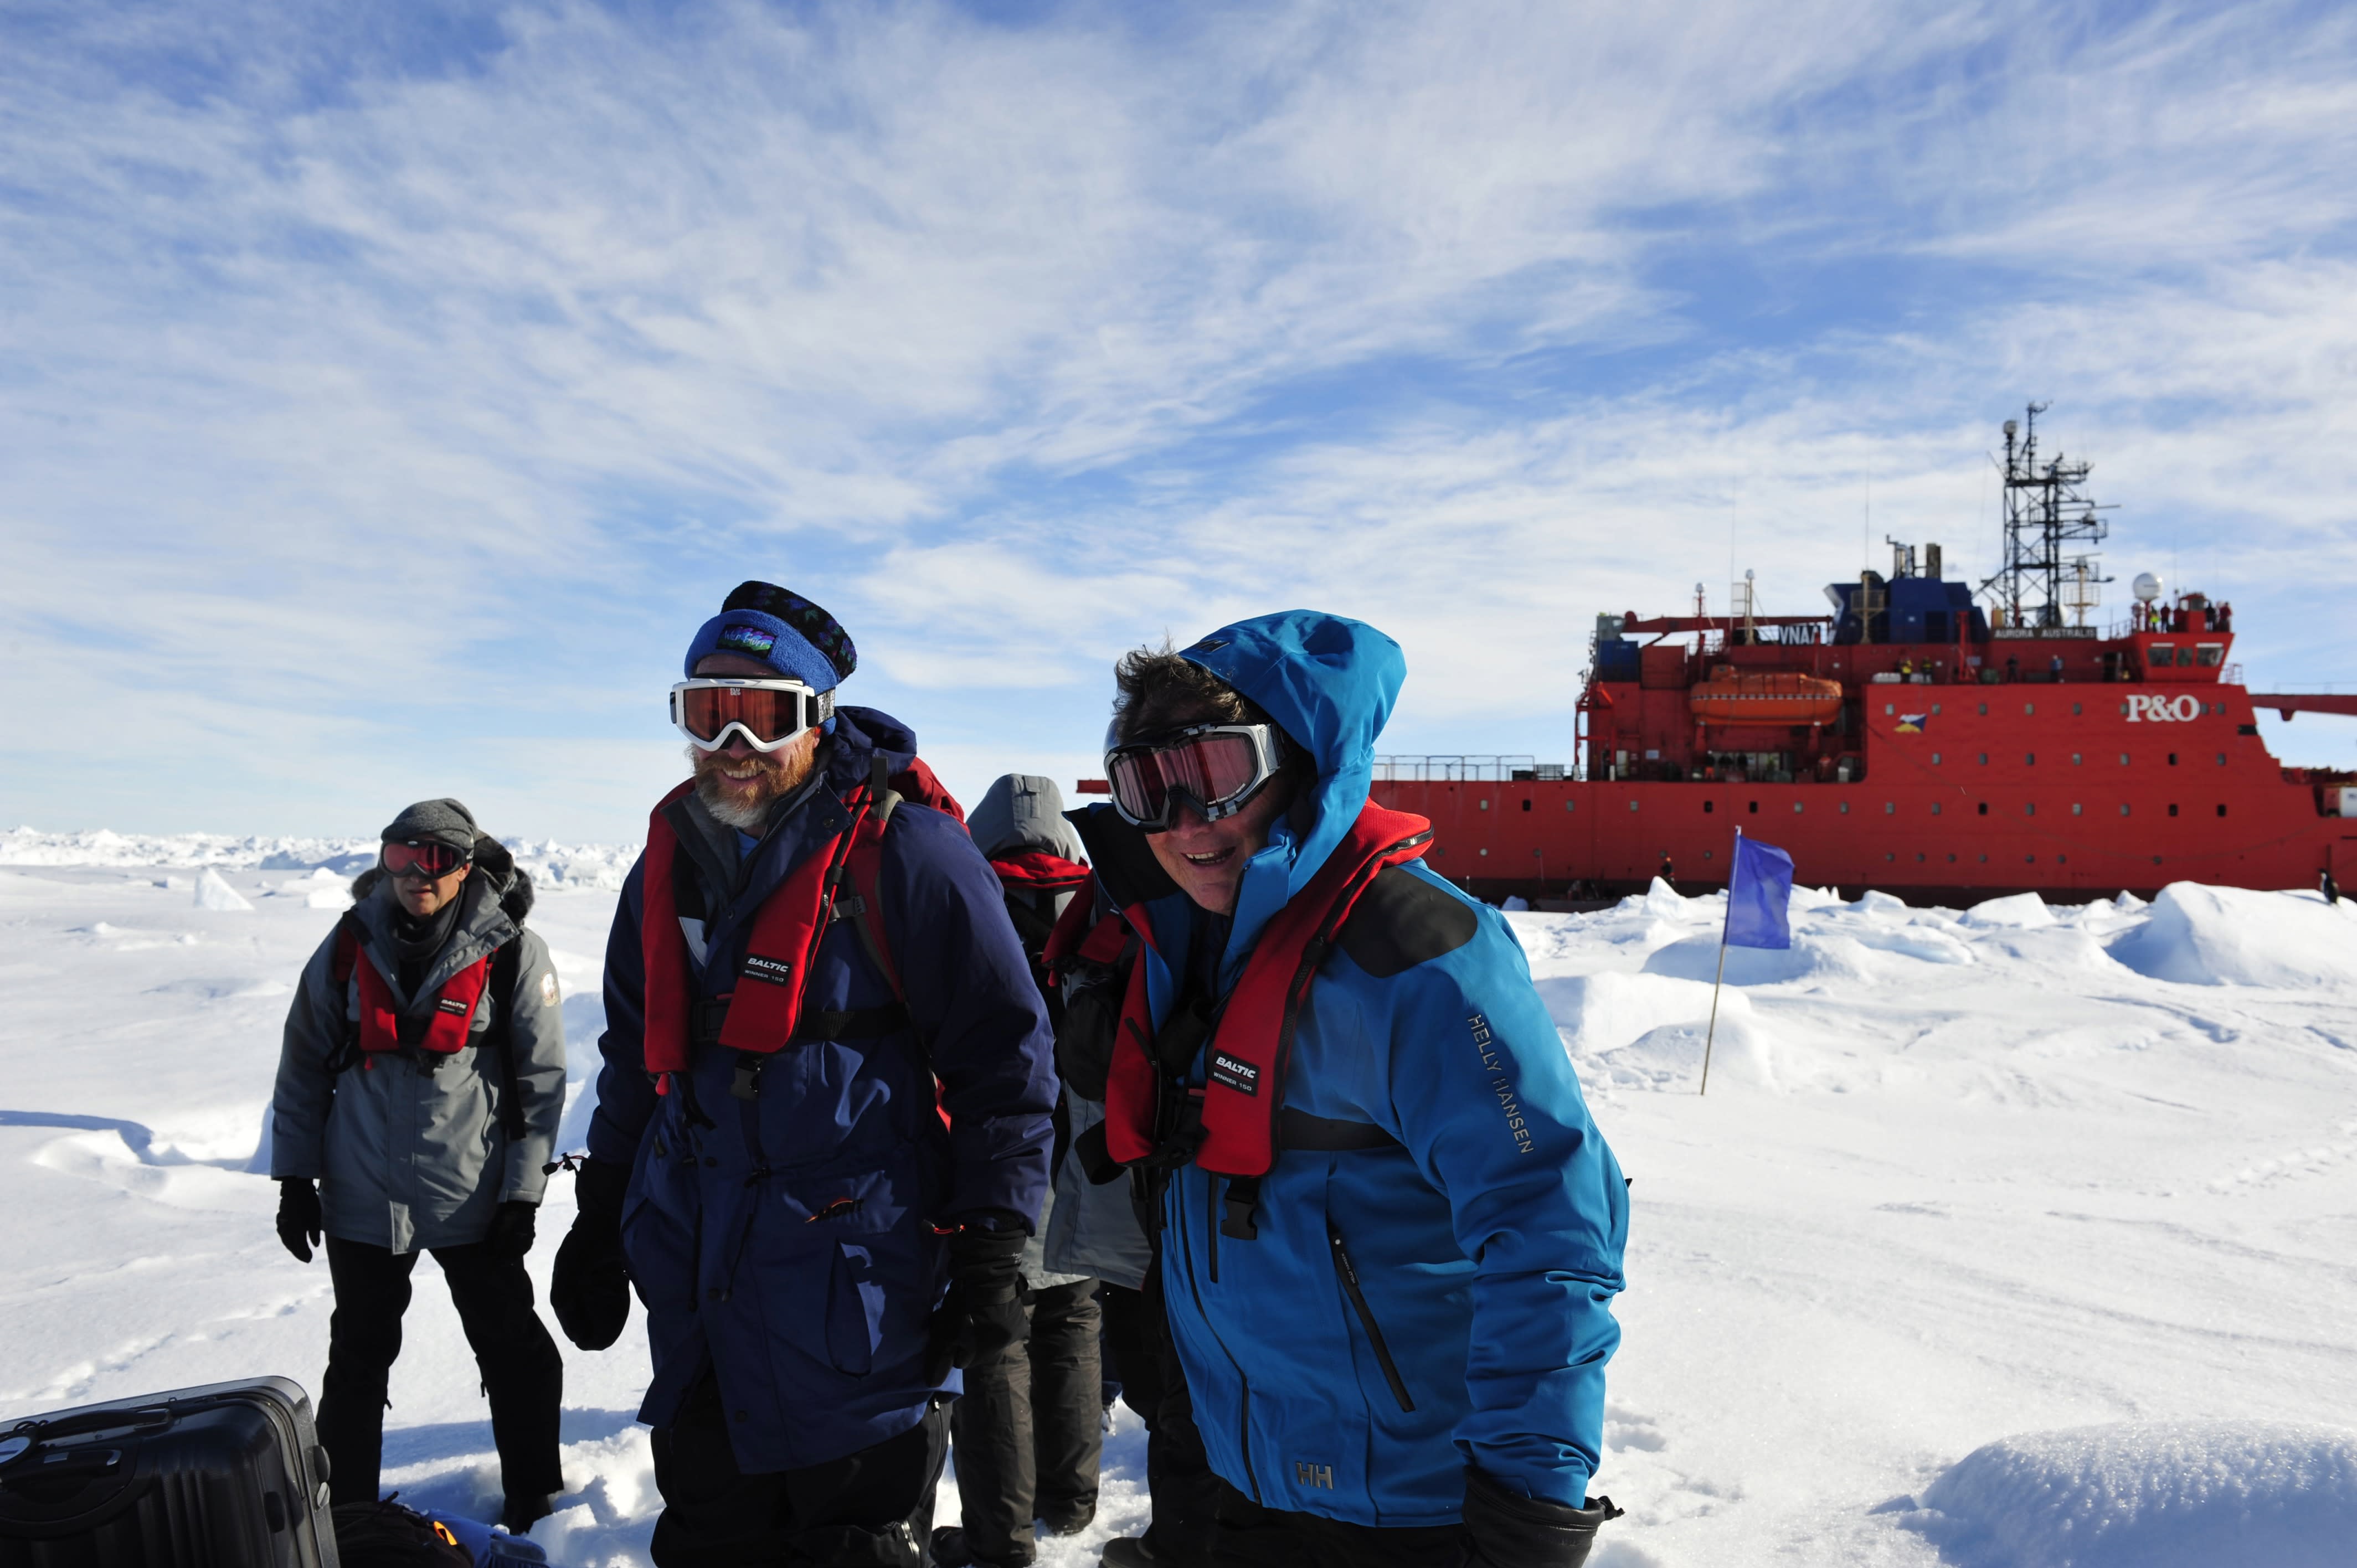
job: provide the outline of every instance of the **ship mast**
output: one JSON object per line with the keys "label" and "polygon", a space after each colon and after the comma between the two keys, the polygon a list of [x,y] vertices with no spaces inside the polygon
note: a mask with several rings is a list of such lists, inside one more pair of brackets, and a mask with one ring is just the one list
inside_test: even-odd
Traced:
{"label": "ship mast", "polygon": [[[2000,570],[1979,586],[1990,597],[2008,627],[2061,628],[2067,609],[2083,625],[2087,609],[2097,601],[2096,585],[2110,579],[2095,575],[2093,552],[2066,553],[2071,542],[2100,543],[2109,530],[2100,507],[2080,490],[2091,470],[2087,462],[2066,462],[2061,453],[2040,465],[2034,421],[2050,404],[2032,402],[2021,424],[2009,419],[2004,423],[2004,563]],[[2066,598],[2064,581],[2067,574],[2072,590]]]}

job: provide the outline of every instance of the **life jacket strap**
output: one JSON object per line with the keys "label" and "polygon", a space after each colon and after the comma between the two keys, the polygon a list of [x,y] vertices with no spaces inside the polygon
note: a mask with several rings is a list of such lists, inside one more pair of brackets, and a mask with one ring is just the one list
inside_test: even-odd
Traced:
{"label": "life jacket strap", "polygon": [[1240,1240],[1255,1240],[1258,1234],[1254,1219],[1259,1197],[1260,1177],[1238,1176],[1226,1179],[1223,1203],[1224,1214],[1220,1226],[1220,1232],[1222,1236]]}

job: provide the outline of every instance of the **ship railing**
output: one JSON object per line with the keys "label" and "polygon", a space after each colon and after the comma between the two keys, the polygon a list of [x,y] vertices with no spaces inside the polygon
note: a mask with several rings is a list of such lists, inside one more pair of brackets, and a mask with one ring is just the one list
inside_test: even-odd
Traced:
{"label": "ship railing", "polygon": [[1570,777],[1570,770],[1561,764],[1539,764],[1532,755],[1378,755],[1373,761],[1375,781],[1455,782],[1510,782],[1517,779],[1561,779]]}

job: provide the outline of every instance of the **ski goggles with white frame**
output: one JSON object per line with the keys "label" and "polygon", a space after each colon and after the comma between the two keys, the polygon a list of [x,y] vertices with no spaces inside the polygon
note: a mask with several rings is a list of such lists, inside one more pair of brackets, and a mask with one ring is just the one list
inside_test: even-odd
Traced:
{"label": "ski goggles with white frame", "polygon": [[1113,806],[1125,821],[1148,832],[1167,832],[1174,823],[1180,802],[1191,805],[1208,823],[1238,812],[1282,768],[1285,746],[1275,725],[1266,724],[1204,724],[1106,750],[1104,763]]}
{"label": "ski goggles with white frame", "polygon": [[673,686],[670,695],[671,716],[676,727],[701,751],[722,750],[733,730],[754,748],[768,754],[789,745],[834,714],[833,693],[814,692],[801,681],[715,677],[688,679]]}

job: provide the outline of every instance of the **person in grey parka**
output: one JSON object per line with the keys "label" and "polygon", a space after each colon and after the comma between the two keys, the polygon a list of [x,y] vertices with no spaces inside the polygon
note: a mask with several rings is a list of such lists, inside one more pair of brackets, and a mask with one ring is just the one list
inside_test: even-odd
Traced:
{"label": "person in grey parka", "polygon": [[271,1174],[282,1185],[277,1232],[292,1254],[307,1263],[323,1234],[336,1299],[316,1428],[329,1456],[334,1502],[376,1500],[387,1386],[418,1251],[432,1251],[448,1283],[489,1398],[505,1496],[502,1523],[519,1532],[547,1513],[562,1485],[557,1447],[563,1360],[536,1312],[524,1262],[565,1095],[559,988],[545,943],[522,924],[533,898],[529,878],[457,800],[414,803],[384,830],[380,862],[354,881],[355,905],[307,963],[287,1019],[273,1106]]}

